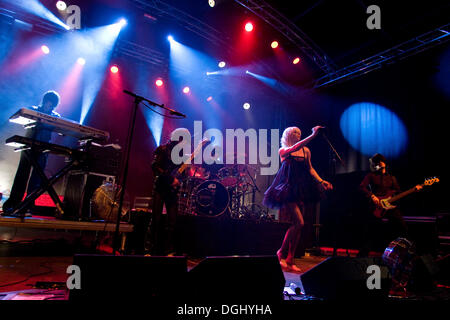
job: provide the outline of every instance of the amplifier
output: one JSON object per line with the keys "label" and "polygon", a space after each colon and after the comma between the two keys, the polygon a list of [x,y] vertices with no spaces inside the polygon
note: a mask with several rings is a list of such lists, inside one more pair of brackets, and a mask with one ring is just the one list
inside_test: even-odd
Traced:
{"label": "amplifier", "polygon": [[100,145],[93,143],[87,148],[88,156],[84,166],[84,170],[87,171],[98,173],[110,176],[119,176],[120,171],[120,164],[122,155],[122,151],[119,146],[113,145]]}

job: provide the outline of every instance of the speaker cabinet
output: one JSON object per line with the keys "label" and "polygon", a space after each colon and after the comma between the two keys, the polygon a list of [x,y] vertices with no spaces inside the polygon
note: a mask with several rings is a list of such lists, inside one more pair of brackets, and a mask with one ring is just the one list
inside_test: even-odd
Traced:
{"label": "speaker cabinet", "polygon": [[242,301],[259,303],[281,301],[283,297],[283,292],[285,281],[284,275],[282,271],[276,256],[231,256],[227,257],[208,257],[192,269],[188,275],[190,287],[193,291],[190,299],[200,302],[237,302]]}
{"label": "speaker cabinet", "polygon": [[92,255],[75,255],[72,263],[80,268],[81,289],[71,289],[69,295],[69,300],[79,302],[95,302],[99,300],[112,302],[129,302],[159,300],[165,299],[172,300],[180,296],[179,291],[184,287],[187,271],[187,261],[185,257],[166,257],[132,256]]}
{"label": "speaker cabinet", "polygon": [[[382,299],[386,298],[390,288],[390,276],[388,268],[384,264],[381,258],[360,258],[338,257],[333,257],[327,259],[310,270],[301,275],[301,281],[306,294],[327,300],[367,299],[372,298]],[[380,289],[369,289],[367,285],[367,280],[374,272],[368,273],[368,266],[375,265],[380,268]]]}

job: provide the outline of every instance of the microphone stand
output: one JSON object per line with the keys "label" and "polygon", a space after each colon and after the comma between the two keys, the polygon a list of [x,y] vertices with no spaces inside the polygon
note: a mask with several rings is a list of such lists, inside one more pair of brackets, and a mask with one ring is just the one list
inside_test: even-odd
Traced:
{"label": "microphone stand", "polygon": [[[328,145],[329,147],[329,156],[330,180],[334,181],[336,174],[336,170],[337,158],[341,164],[344,168],[346,166],[345,163],[326,135],[324,130],[321,131],[322,136]],[[315,245],[316,251],[319,246],[319,230],[321,226],[320,223],[320,210],[315,209],[317,210],[316,214],[315,233],[315,241],[316,243]],[[333,256],[335,256],[337,252],[336,241],[335,239],[334,243]],[[347,250],[347,256],[348,254],[348,248]]]}
{"label": "microphone stand", "polygon": [[145,101],[151,105],[157,107],[167,110],[173,115],[177,115],[183,117],[187,117],[183,114],[168,108],[163,105],[165,104],[158,104],[152,101],[127,90],[123,90],[123,92],[135,98],[134,99],[133,107],[128,130],[126,145],[126,152],[122,176],[122,183],[118,211],[115,231],[113,245],[113,255],[116,255],[117,250],[119,243],[120,223],[126,186],[127,179],[128,175],[129,162],[136,119],[137,111],[141,102]]}

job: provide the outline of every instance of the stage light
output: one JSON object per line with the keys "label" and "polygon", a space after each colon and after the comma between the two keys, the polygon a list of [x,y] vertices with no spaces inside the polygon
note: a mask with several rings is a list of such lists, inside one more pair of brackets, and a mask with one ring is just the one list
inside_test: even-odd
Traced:
{"label": "stage light", "polygon": [[224,68],[226,64],[224,61],[220,61],[218,65],[220,68]]}
{"label": "stage light", "polygon": [[125,27],[123,26],[127,25],[127,20],[125,18],[121,18],[118,23],[119,23],[120,27]]}
{"label": "stage light", "polygon": [[84,58],[81,57],[77,59],[77,63],[81,65],[85,65],[86,61]]}
{"label": "stage light", "polygon": [[248,103],[244,103],[243,106],[244,109],[247,110],[250,108],[250,104]]}
{"label": "stage light", "polygon": [[253,29],[253,24],[251,22],[247,22],[245,25],[245,29],[247,32],[251,32]]}
{"label": "stage light", "polygon": [[246,70],[245,73],[248,74],[250,73],[249,70]]}
{"label": "stage light", "polygon": [[213,99],[212,96],[209,96],[206,100],[209,102]]}
{"label": "stage light", "polygon": [[116,73],[120,70],[119,69],[116,65],[113,65],[110,69],[111,72],[115,74]]}
{"label": "stage light", "polygon": [[50,52],[50,50],[48,46],[44,45],[43,46],[42,44],[41,49],[44,54],[49,54]]}
{"label": "stage light", "polygon": [[157,85],[155,86],[161,87],[163,85],[163,81],[161,79],[157,79],[155,83]]}
{"label": "stage light", "polygon": [[277,41],[273,41],[271,44],[271,47],[274,49],[278,47],[279,43]]}
{"label": "stage light", "polygon": [[208,3],[210,7],[214,7],[215,5],[215,1],[213,0],[208,0]]}
{"label": "stage light", "polygon": [[190,92],[190,88],[186,86],[186,87],[183,88],[183,93],[188,94]]}
{"label": "stage light", "polygon": [[67,7],[67,4],[63,1],[57,1],[56,5],[57,9],[61,11],[65,11]]}
{"label": "stage light", "polygon": [[173,36],[169,35],[167,38],[169,42],[174,40]]}
{"label": "stage light", "polygon": [[293,61],[292,63],[294,64],[298,64],[300,62],[300,58],[298,57],[296,57]]}

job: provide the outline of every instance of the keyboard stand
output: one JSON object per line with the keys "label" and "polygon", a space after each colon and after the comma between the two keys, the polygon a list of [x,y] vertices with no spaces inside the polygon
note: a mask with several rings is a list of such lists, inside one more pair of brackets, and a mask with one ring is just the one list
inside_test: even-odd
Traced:
{"label": "keyboard stand", "polygon": [[60,218],[64,216],[64,207],[56,192],[53,187],[55,183],[72,169],[79,163],[77,160],[71,159],[71,161],[55,174],[49,178],[45,175],[43,168],[40,167],[37,161],[31,154],[33,147],[32,145],[30,149],[22,151],[30,162],[33,168],[41,179],[41,186],[30,193],[26,197],[20,204],[13,209],[12,215],[20,216],[24,214],[24,210],[28,208],[39,196],[46,192],[49,194],[55,205],[57,209],[56,217]]}

